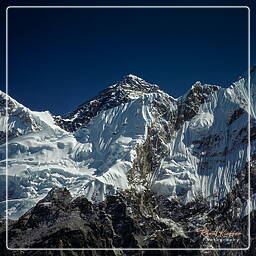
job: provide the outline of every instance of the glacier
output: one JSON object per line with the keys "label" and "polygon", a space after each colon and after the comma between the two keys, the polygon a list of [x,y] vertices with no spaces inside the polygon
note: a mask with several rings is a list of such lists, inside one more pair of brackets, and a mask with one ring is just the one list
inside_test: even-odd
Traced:
{"label": "glacier", "polygon": [[[2,92],[0,94],[0,133],[1,137],[0,152],[0,213],[4,217],[6,201],[5,180],[8,175],[8,213],[10,218],[17,219],[46,195],[55,186],[68,188],[73,197],[84,195],[91,201],[100,202],[104,200],[106,194],[114,194],[121,190],[133,189],[142,190],[149,189],[157,194],[165,196],[170,199],[177,198],[187,203],[200,194],[213,204],[225,197],[238,181],[236,176],[246,164],[250,155],[255,155],[256,124],[255,119],[255,84],[254,72],[251,79],[250,98],[247,78],[241,78],[228,88],[196,82],[186,94],[176,99],[162,91],[159,86],[147,82],[133,75],[129,75],[116,84],[108,87],[97,96],[81,105],[75,110],[62,117],[53,115],[49,112],[36,112],[27,108]],[[248,155],[248,120],[250,120],[251,128],[250,152]],[[5,143],[6,125],[8,132],[8,155],[6,171],[6,147]],[[8,123],[7,121],[5,99],[8,99]]]}

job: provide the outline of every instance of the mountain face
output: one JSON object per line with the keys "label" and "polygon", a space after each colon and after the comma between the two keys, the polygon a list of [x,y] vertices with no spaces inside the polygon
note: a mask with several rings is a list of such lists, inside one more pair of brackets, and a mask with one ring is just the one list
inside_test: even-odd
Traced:
{"label": "mountain face", "polygon": [[149,93],[158,92],[163,93],[157,85],[150,84],[140,78],[130,74],[128,75],[122,80],[116,84],[107,88],[101,92],[100,92],[98,96],[92,99],[87,101],[72,112],[68,114],[63,117],[54,117],[57,124],[65,130],[72,132],[75,131],[82,126],[86,126],[90,121],[94,117],[103,111],[119,106],[120,104],[124,104],[134,99],[138,99],[140,97],[145,93]]}
{"label": "mountain face", "polygon": [[[67,215],[80,214],[81,222],[90,226],[89,230],[80,230],[78,237],[88,234],[96,240],[84,241],[86,246],[107,247],[118,246],[123,247],[127,238],[121,233],[115,220],[117,214],[109,209],[112,200],[116,201],[112,207],[117,207],[119,201],[136,214],[126,217],[133,223],[127,233],[131,237],[136,233],[128,247],[149,247],[174,246],[174,241],[185,244],[189,247],[196,247],[195,241],[186,234],[194,229],[201,230],[203,226],[184,228],[185,223],[189,221],[209,223],[211,211],[220,212],[220,206],[228,210],[228,205],[235,210],[225,212],[220,216],[215,212],[217,227],[221,226],[220,220],[230,220],[225,228],[234,226],[235,219],[245,231],[246,227],[244,218],[249,214],[248,202],[248,151],[252,157],[251,170],[254,170],[256,130],[255,111],[255,98],[256,92],[255,72],[251,73],[251,92],[249,96],[247,79],[241,78],[228,88],[196,82],[184,96],[175,99],[164,92],[157,86],[133,75],[129,75],[116,84],[108,87],[97,96],[81,105],[74,111],[63,116],[53,116],[48,112],[36,112],[30,110],[1,92],[0,97],[1,114],[0,119],[1,141],[0,148],[0,202],[0,213],[5,216],[5,154],[6,110],[5,99],[8,97],[8,196],[9,218],[18,219],[12,227],[15,246],[20,246],[18,239],[22,242],[25,238],[15,233],[29,228],[41,230],[43,226],[32,226],[45,221],[50,240],[31,241],[27,246],[46,245],[47,241],[52,241],[50,224],[52,220],[44,217],[60,221],[68,219]],[[148,239],[141,243],[139,238],[145,233],[149,237],[154,235],[153,225],[167,230],[163,237],[169,232],[178,233],[177,238],[166,241],[161,237],[154,246]],[[96,244],[97,237],[92,227],[106,225],[109,229],[108,241]],[[90,219],[81,217],[85,208],[95,217],[95,223],[86,224]],[[152,203],[144,208],[152,209],[147,213],[141,208],[149,198],[157,198],[158,205]],[[59,196],[65,195],[61,206],[52,202],[55,193]],[[145,227],[139,228],[139,221],[148,217],[152,218],[152,227],[144,220]],[[202,208],[191,210],[196,201],[199,206],[198,197],[204,202]],[[255,207],[255,191],[252,190],[251,210]],[[104,224],[99,216],[103,212],[112,216],[106,218]],[[248,148],[248,120],[250,120],[250,152]],[[181,219],[177,219],[181,210],[185,214]],[[67,247],[74,242],[64,239]],[[125,231],[128,224],[119,223]],[[56,187],[69,189],[56,192]],[[245,238],[240,247],[247,247]],[[67,229],[75,232],[76,228],[72,226]],[[153,207],[162,208],[155,213]],[[164,224],[162,219],[168,219],[168,224]],[[60,216],[54,213],[64,211]]]}

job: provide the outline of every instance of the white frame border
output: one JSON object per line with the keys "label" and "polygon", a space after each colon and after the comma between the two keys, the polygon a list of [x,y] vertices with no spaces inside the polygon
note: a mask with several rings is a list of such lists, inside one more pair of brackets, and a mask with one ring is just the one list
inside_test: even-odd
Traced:
{"label": "white frame border", "polygon": [[[179,250],[188,251],[194,251],[198,250],[203,251],[236,251],[240,250],[244,251],[250,249],[251,242],[250,229],[251,231],[250,212],[250,203],[251,199],[250,188],[250,148],[250,100],[251,96],[250,89],[250,49],[250,8],[247,6],[7,6],[6,9],[6,76],[6,249],[13,251],[69,251],[127,251],[131,250],[136,251],[175,251]],[[154,9],[173,8],[179,9],[198,8],[202,9],[211,8],[221,9],[219,8],[230,9],[234,8],[241,9],[248,9],[248,46],[247,44],[248,50],[247,74],[248,84],[248,139],[247,155],[248,161],[248,226],[248,247],[244,248],[12,248],[8,247],[8,96],[8,30],[8,9],[16,9],[23,8],[67,8],[74,9],[78,8],[99,9],[105,8],[110,9],[110,8],[119,9],[123,8],[138,9]]]}

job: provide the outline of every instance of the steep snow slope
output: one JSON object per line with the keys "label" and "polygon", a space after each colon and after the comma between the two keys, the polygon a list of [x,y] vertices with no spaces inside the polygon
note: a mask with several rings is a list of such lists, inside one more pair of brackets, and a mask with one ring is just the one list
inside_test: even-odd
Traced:
{"label": "steep snow slope", "polygon": [[[198,82],[182,97],[176,100],[160,90],[158,86],[147,83],[142,79],[129,74],[120,82],[106,89],[93,99],[79,106],[77,110],[63,117],[52,117],[49,112],[40,113],[31,111],[11,99],[8,101],[14,105],[9,114],[9,129],[13,135],[9,138],[8,149],[9,200],[10,217],[17,218],[44,196],[54,186],[67,187],[74,196],[83,195],[93,201],[103,201],[106,193],[111,194],[120,189],[134,188],[138,190],[149,188],[159,194],[163,194],[170,198],[179,197],[185,202],[190,201],[195,195],[202,194],[212,201],[222,199],[236,183],[235,175],[245,166],[247,155],[247,109],[248,99],[247,82],[242,78],[229,88],[225,89],[212,85],[203,85]],[[1,195],[0,211],[4,214],[5,202],[5,147],[3,143],[0,147],[0,181]],[[252,136],[256,135],[254,118],[255,102],[255,83],[252,88]],[[0,120],[4,131],[5,118],[2,104]],[[252,150],[256,147],[252,138]],[[2,92],[2,103],[5,97]],[[29,116],[29,123],[25,122]]]}
{"label": "steep snow slope", "polygon": [[[233,90],[245,91],[246,83],[239,81],[240,88],[232,87],[225,89],[220,89],[209,96],[206,102],[200,106],[198,113],[190,121],[186,121],[176,133],[176,137],[171,145],[170,155],[162,160],[157,179],[155,181],[153,187],[154,191],[172,197],[182,197],[187,201],[198,194],[198,193],[213,200],[221,200],[234,185],[236,181],[235,176],[241,169],[245,165],[247,158],[248,135],[247,131],[248,127],[248,116],[246,112],[244,103],[249,99],[245,93],[238,103],[238,99],[233,95],[239,95]],[[255,141],[252,139],[252,148],[255,149]]]}

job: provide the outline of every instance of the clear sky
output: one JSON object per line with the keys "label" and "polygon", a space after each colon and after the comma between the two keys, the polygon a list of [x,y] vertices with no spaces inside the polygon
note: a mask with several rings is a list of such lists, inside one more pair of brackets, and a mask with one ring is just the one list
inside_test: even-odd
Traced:
{"label": "clear sky", "polygon": [[9,92],[11,96],[33,110],[48,110],[55,114],[65,114],[91,97],[96,96],[99,91],[121,79],[125,75],[131,73],[143,78],[147,81],[158,84],[165,91],[175,97],[181,96],[191,87],[193,83],[199,80],[203,83],[215,84],[227,87],[247,70],[247,9],[29,9],[9,9]]}

